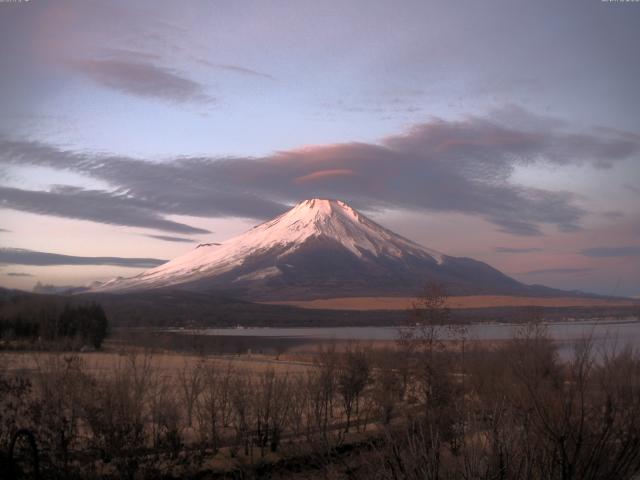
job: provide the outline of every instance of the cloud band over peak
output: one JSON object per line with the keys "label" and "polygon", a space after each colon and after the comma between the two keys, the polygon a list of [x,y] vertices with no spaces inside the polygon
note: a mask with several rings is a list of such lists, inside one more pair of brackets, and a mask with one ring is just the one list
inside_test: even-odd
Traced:
{"label": "cloud band over peak", "polygon": [[278,152],[264,157],[182,157],[158,162],[69,151],[42,143],[0,139],[0,163],[42,166],[72,171],[98,179],[112,186],[113,192],[64,188],[40,192],[0,187],[0,199],[6,207],[39,213],[156,229],[180,234],[207,233],[199,229],[163,218],[170,214],[206,217],[244,217],[264,219],[282,213],[292,203],[310,197],[340,198],[363,210],[388,209],[461,213],[481,217],[506,233],[525,236],[541,235],[545,226],[554,226],[564,233],[577,230],[586,211],[576,204],[573,192],[529,187],[514,183],[511,178],[515,167],[534,165],[590,165],[596,168],[605,168],[640,154],[640,139],[636,136],[603,128],[578,131],[555,119],[541,117],[517,108],[510,108],[510,122],[501,121],[499,112],[482,117],[469,116],[457,121],[434,119],[414,126],[403,133],[385,138],[378,143],[350,143],[330,144]]}

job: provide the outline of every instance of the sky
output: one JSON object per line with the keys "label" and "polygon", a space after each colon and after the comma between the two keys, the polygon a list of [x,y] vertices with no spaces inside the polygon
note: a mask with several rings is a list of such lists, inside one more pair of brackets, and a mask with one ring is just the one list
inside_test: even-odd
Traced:
{"label": "sky", "polygon": [[297,201],[317,197],[342,199],[377,222],[417,242],[450,255],[470,257],[487,262],[522,282],[610,295],[640,296],[640,27],[640,2],[591,0],[541,1],[305,1],[139,1],[0,0],[0,286],[31,290],[36,284],[77,285],[135,274],[194,248],[199,242],[221,242],[289,209]]}

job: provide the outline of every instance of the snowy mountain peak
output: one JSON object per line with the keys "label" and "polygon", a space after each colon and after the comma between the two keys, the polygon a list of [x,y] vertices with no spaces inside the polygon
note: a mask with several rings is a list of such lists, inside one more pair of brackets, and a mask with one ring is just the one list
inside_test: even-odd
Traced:
{"label": "snowy mountain peak", "polygon": [[440,253],[423,247],[388,230],[362,215],[343,201],[338,200],[314,198],[300,202],[287,212],[276,218],[258,226],[246,234],[256,238],[262,246],[275,244],[288,245],[293,249],[311,239],[328,239],[337,242],[359,257],[366,253],[376,256],[384,255],[399,257],[408,253],[420,256],[429,256],[440,262],[443,257]]}
{"label": "snowy mountain peak", "polygon": [[288,216],[305,218],[313,217],[316,219],[331,217],[335,215],[346,215],[351,217],[356,220],[359,220],[359,213],[343,201],[333,199],[313,198],[297,203],[286,215]]}
{"label": "snowy mountain peak", "polygon": [[328,199],[313,198],[313,199],[305,200],[295,205],[292,209],[278,217],[254,228],[258,229],[262,227],[266,229],[272,228],[277,226],[279,230],[288,230],[292,232],[299,232],[303,230],[307,230],[309,234],[325,234],[331,236],[337,232],[331,230],[331,225],[350,223],[363,223],[361,215],[355,210],[343,201]]}
{"label": "snowy mountain peak", "polygon": [[352,258],[387,259],[399,261],[409,258],[419,258],[434,265],[442,264],[443,255],[438,252],[421,246],[382,227],[340,200],[315,198],[302,201],[283,214],[221,244],[205,243],[177,258],[134,277],[104,284],[100,290],[122,290],[159,287],[198,281],[212,277],[231,276],[230,283],[277,277],[282,274],[283,270],[290,267],[286,259],[293,255],[319,245],[326,249],[340,248]]}

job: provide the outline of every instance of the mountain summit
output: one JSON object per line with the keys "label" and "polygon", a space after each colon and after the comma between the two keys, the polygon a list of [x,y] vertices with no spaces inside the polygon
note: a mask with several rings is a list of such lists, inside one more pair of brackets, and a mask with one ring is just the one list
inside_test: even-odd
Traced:
{"label": "mountain summit", "polygon": [[125,291],[172,287],[203,291],[222,291],[254,300],[319,298],[335,296],[398,295],[414,295],[426,280],[442,281],[453,294],[534,294],[537,287],[526,286],[484,263],[472,259],[448,256],[415,243],[380,226],[342,201],[316,198],[300,202],[287,212],[221,244],[213,243],[201,244],[193,250],[162,265],[130,278],[111,280],[95,290],[102,291]]}

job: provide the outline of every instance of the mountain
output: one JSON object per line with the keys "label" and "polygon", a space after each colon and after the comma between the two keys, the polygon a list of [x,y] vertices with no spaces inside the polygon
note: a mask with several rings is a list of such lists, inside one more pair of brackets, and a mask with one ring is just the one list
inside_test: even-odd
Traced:
{"label": "mountain", "polygon": [[123,292],[171,287],[202,292],[215,291],[253,300],[326,298],[340,296],[415,295],[426,280],[443,282],[451,294],[490,294],[549,295],[565,293],[545,287],[525,285],[509,277],[485,263],[468,258],[449,256],[422,246],[384,228],[339,200],[312,199],[301,202],[285,213],[221,244],[206,243],[183,255],[131,278],[116,278],[92,290],[104,292]]}

